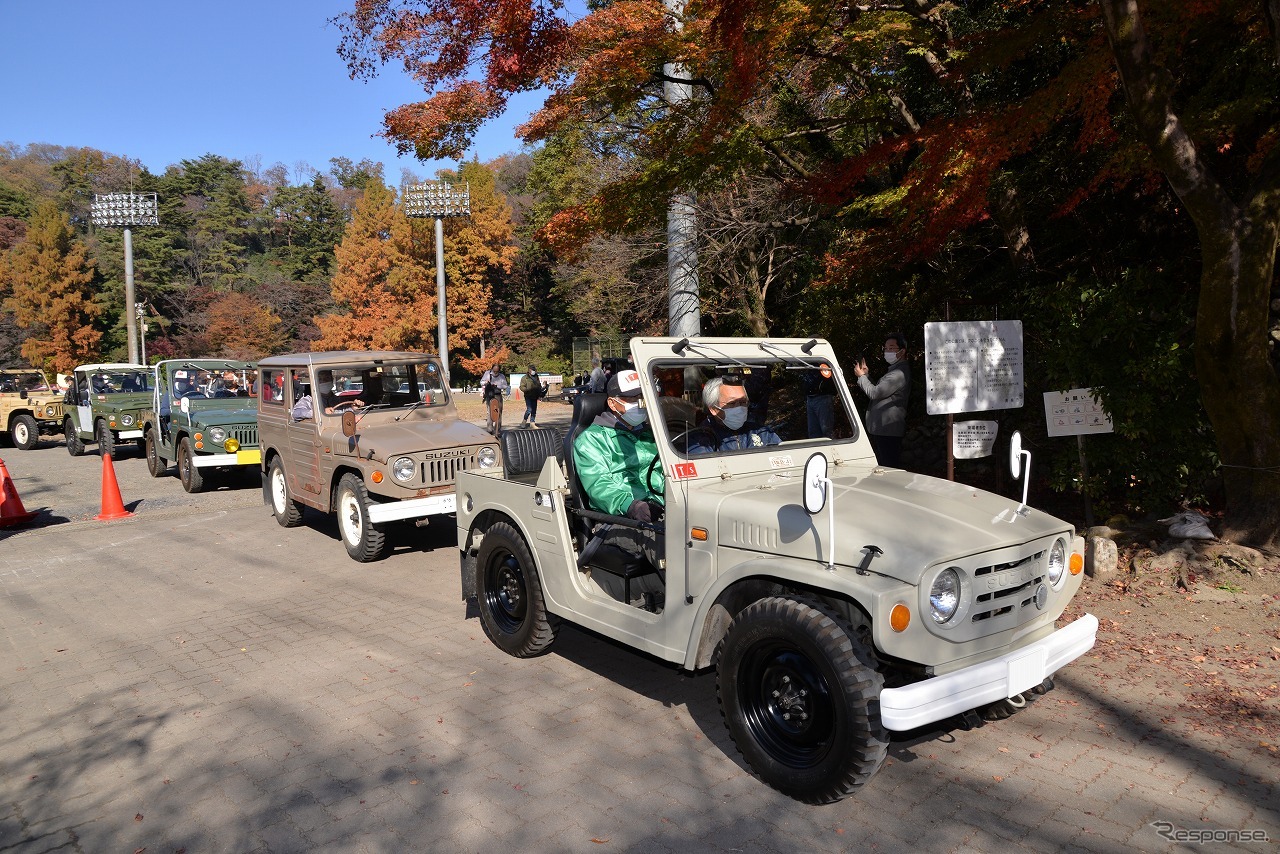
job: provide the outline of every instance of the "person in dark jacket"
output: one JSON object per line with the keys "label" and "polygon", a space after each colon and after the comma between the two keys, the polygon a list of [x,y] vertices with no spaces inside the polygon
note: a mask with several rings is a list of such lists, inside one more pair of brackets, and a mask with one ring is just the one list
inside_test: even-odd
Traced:
{"label": "person in dark jacket", "polygon": [[709,379],[703,388],[703,399],[708,415],[690,435],[688,453],[692,455],[754,448],[780,444],[781,440],[773,431],[748,419],[750,401],[741,377],[733,375]]}
{"label": "person in dark jacket", "polygon": [[879,463],[885,467],[901,468],[901,452],[906,420],[906,412],[910,389],[910,370],[905,336],[893,332],[886,338],[883,353],[888,369],[878,382],[874,383],[868,377],[869,369],[865,359],[861,359],[854,367],[859,387],[871,401],[866,416],[866,429]]}

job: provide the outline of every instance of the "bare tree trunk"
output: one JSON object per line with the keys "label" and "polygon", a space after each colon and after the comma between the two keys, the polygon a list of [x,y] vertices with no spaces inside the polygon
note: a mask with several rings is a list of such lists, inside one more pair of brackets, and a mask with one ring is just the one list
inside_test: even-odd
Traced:
{"label": "bare tree trunk", "polygon": [[1202,158],[1180,117],[1173,109],[1171,75],[1153,62],[1136,0],[1099,0],[1108,36],[1139,132],[1194,222],[1202,245],[1202,270],[1196,322],[1196,366],[1201,398],[1216,434],[1227,498],[1230,535],[1265,545],[1280,545],[1280,379],[1269,362],[1266,345],[1269,294],[1280,233],[1280,147],[1272,149],[1244,203],[1233,200]]}

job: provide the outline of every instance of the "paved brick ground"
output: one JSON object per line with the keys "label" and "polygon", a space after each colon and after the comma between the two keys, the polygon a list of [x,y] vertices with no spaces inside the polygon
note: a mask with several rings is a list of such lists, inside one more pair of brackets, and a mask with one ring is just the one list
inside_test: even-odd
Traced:
{"label": "paved brick ground", "polygon": [[[495,650],[458,596],[457,561],[451,531],[404,532],[389,560],[363,567],[347,559],[329,522],[313,515],[301,529],[279,529],[252,486],[221,492],[210,509],[168,479],[141,481],[149,491],[136,518],[109,524],[75,520],[0,537],[0,852],[128,852],[679,851],[1165,851],[1175,849],[1149,823],[1164,820],[1180,829],[1259,828],[1280,839],[1275,766],[1244,744],[1173,742],[1117,678],[1100,694],[1086,664],[1068,670],[1056,690],[1009,720],[969,732],[947,727],[896,739],[888,764],[865,791],[837,805],[808,808],[755,782],[738,759],[719,716],[712,677],[685,674],[568,626],[546,657],[517,661]],[[55,446],[5,457],[19,487],[38,479],[50,485],[41,502],[58,507],[55,457],[96,474],[97,458],[72,459]],[[1275,851],[1275,842],[1182,848]]]}

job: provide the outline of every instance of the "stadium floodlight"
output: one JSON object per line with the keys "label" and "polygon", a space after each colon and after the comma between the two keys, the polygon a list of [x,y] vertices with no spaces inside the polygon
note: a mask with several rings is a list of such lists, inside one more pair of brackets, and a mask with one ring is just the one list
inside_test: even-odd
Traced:
{"label": "stadium floodlight", "polygon": [[435,229],[438,317],[438,348],[447,384],[449,380],[448,342],[447,335],[443,241],[443,218],[470,217],[469,183],[460,188],[443,182],[430,182],[404,186],[402,197],[402,210],[408,218],[434,218]]}
{"label": "stadium floodlight", "polygon": [[142,364],[142,355],[133,308],[135,304],[132,238],[131,228],[138,226],[159,226],[157,195],[153,193],[129,193],[96,194],[90,206],[91,220],[96,227],[123,227],[125,258],[125,300],[126,310],[124,316],[127,334],[128,361]]}

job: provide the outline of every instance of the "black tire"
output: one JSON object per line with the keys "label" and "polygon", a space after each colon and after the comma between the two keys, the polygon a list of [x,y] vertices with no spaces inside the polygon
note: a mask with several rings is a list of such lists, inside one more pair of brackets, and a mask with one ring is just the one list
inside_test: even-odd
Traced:
{"label": "black tire", "polygon": [[156,429],[146,431],[144,442],[145,454],[149,474],[153,477],[157,478],[166,474],[168,469],[168,463],[160,457]]}
{"label": "black tire", "polygon": [[112,455],[114,460],[115,442],[114,435],[105,420],[99,420],[96,425],[95,436],[98,445],[100,456],[104,457],[108,455]]}
{"label": "black tire", "polygon": [[475,586],[483,630],[496,647],[513,656],[523,658],[536,656],[546,651],[555,639],[560,625],[560,619],[547,613],[541,585],[532,556],[522,536],[510,523],[500,522],[490,527],[484,534],[477,557]]}
{"label": "black tire", "polygon": [[884,684],[870,654],[841,618],[814,601],[770,597],[751,604],[734,619],[721,644],[717,669],[718,698],[731,738],[754,773],[768,785],[797,800],[812,804],[830,803],[847,796],[873,777],[886,758],[888,737],[879,717],[879,696]]}
{"label": "black tire", "polygon": [[386,555],[386,534],[370,521],[368,511],[370,501],[367,489],[359,475],[348,473],[340,478],[334,504],[341,538],[350,558],[363,563],[377,561]]}
{"label": "black tire", "polygon": [[79,437],[76,428],[72,419],[68,418],[64,420],[64,433],[67,450],[71,456],[76,457],[83,455],[85,451],[85,444]]}
{"label": "black tire", "polygon": [[192,494],[202,492],[205,486],[205,479],[195,463],[195,451],[192,439],[184,436],[179,443],[177,455],[177,462],[179,478],[185,491]]}
{"label": "black tire", "polygon": [[23,413],[14,417],[10,426],[10,434],[13,445],[20,450],[28,450],[35,447],[39,441],[39,429],[37,421],[29,414]]}
{"label": "black tire", "polygon": [[273,515],[281,526],[287,528],[293,528],[301,524],[303,516],[303,506],[288,496],[287,480],[284,469],[279,457],[273,457],[269,466],[268,477],[268,483]]}

